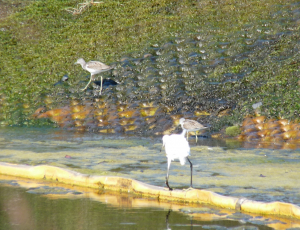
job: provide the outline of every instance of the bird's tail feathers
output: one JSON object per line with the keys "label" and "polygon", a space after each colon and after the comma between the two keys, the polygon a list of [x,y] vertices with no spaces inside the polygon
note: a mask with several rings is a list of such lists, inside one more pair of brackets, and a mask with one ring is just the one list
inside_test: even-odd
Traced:
{"label": "bird's tail feathers", "polygon": [[180,159],[180,164],[183,165],[185,165],[186,161],[186,158],[180,158],[179,161]]}

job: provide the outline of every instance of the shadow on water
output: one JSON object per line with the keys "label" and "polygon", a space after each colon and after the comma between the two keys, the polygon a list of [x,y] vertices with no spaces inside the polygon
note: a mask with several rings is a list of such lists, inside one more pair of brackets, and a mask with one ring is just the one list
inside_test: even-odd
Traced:
{"label": "shadow on water", "polygon": [[61,187],[59,184],[21,180],[11,177],[0,176],[0,229],[9,229],[13,228],[22,229],[132,229],[233,229],[284,229],[287,227],[296,227],[300,226],[300,221],[296,220],[278,219],[267,216],[266,217],[239,213],[232,210],[220,209],[207,206],[188,206],[181,204],[164,203],[164,202],[151,199],[144,199],[127,194],[107,193],[100,191],[96,192],[88,189],[68,186]]}

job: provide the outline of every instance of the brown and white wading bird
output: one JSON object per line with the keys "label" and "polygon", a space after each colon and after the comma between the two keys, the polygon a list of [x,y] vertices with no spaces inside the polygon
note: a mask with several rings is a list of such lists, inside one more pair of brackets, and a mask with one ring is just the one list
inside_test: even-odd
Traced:
{"label": "brown and white wading bird", "polygon": [[[79,58],[75,64],[80,64],[84,70],[86,70],[91,73],[91,76],[89,81],[87,85],[82,90],[82,91],[86,90],[86,89],[91,82],[93,79],[94,81],[94,75],[111,70],[112,68],[112,67],[105,64],[101,62],[97,61],[90,61],[86,63],[84,59],[83,58]],[[100,90],[100,94],[101,96],[102,89],[103,79],[101,75],[101,83]]]}
{"label": "brown and white wading bird", "polygon": [[196,143],[197,141],[197,132],[200,130],[206,129],[209,127],[206,127],[198,122],[196,121],[183,118],[182,117],[179,121],[180,126],[181,124],[182,129],[187,131],[187,140],[188,138],[188,132],[190,132],[194,131],[196,134]]}
{"label": "brown and white wading bird", "polygon": [[162,139],[163,141],[163,146],[161,147],[165,147],[165,150],[168,163],[167,164],[167,174],[165,183],[169,189],[169,190],[173,190],[169,185],[168,181],[169,177],[169,171],[171,163],[171,161],[173,161],[177,159],[179,160],[181,165],[183,165],[188,161],[190,165],[191,174],[190,183],[190,188],[194,188],[192,186],[192,169],[193,167],[191,162],[188,157],[189,155],[190,157],[190,147],[188,142],[185,137],[186,131],[187,130],[182,130],[184,131],[180,134],[164,135]]}

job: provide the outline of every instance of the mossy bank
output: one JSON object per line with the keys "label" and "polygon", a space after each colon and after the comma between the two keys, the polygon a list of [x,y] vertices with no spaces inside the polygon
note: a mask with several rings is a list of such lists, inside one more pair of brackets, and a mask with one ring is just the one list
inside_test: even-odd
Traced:
{"label": "mossy bank", "polygon": [[[299,52],[299,32],[300,19],[299,3],[295,1],[230,1],[202,1],[198,2],[182,1],[111,1],[90,5],[83,11],[78,14],[72,14],[67,9],[79,7],[80,1],[8,1],[1,2],[6,13],[1,12],[0,25],[0,73],[1,77],[0,96],[0,121],[3,126],[10,125],[24,126],[51,125],[50,121],[30,119],[30,115],[38,108],[45,105],[45,100],[52,99],[51,107],[55,108],[69,102],[69,98],[80,100],[93,97],[91,93],[84,93],[79,90],[85,83],[87,73],[73,65],[77,58],[83,57],[87,60],[98,60],[115,66],[114,73],[105,77],[111,77],[119,83],[118,87],[110,87],[103,92],[106,101],[123,103],[132,103],[136,101],[155,101],[165,106],[174,107],[174,113],[205,111],[211,115],[200,118],[212,125],[215,131],[227,125],[237,125],[245,115],[254,113],[253,104],[262,102],[259,113],[268,117],[293,119],[299,119],[299,86],[298,82],[300,61]],[[67,73],[69,77],[68,83],[58,87],[53,85]],[[227,116],[222,116],[222,111],[228,111]]]}

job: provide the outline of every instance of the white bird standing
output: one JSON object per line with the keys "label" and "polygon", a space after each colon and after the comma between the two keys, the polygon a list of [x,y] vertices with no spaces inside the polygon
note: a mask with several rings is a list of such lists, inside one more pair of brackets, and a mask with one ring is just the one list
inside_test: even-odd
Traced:
{"label": "white bird standing", "polygon": [[188,138],[188,132],[195,131],[196,135],[196,143],[197,141],[197,132],[200,130],[208,128],[208,127],[203,126],[203,125],[196,121],[183,118],[182,117],[179,121],[180,126],[181,124],[182,129],[187,131],[187,140]]}
{"label": "white bird standing", "polygon": [[[97,61],[90,61],[86,63],[84,59],[83,58],[79,58],[75,64],[80,64],[84,70],[86,70],[91,73],[91,75],[90,79],[88,83],[82,91],[84,91],[88,86],[93,79],[94,81],[94,75],[111,70],[112,68],[112,67],[105,64],[101,62]],[[102,75],[101,77],[101,81],[100,92],[100,96],[102,91],[102,86],[103,82]]]}
{"label": "white bird standing", "polygon": [[167,158],[168,164],[166,180],[165,182],[170,191],[171,189],[168,182],[169,176],[169,171],[171,163],[171,161],[173,161],[178,158],[182,166],[186,163],[186,160],[190,163],[191,175],[190,187],[192,188],[192,164],[188,157],[190,154],[190,147],[188,142],[184,136],[185,136],[186,130],[182,130],[184,131],[180,134],[164,135],[162,139],[163,141],[163,147],[165,147],[165,150]]}

